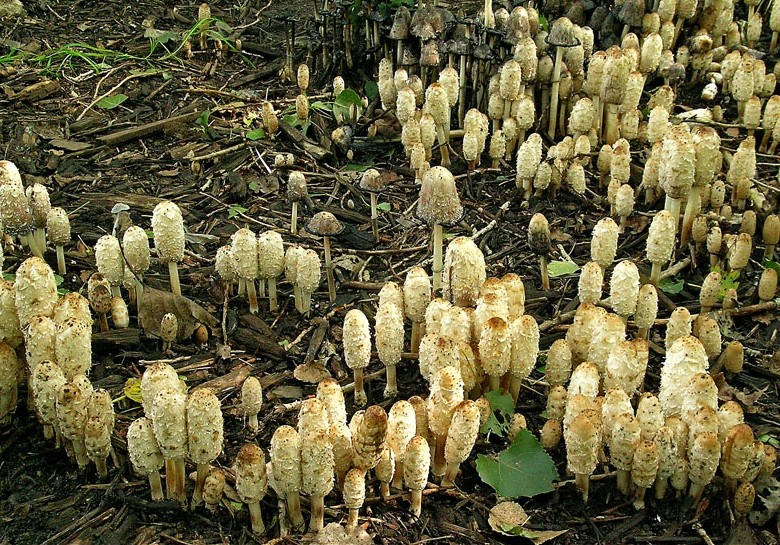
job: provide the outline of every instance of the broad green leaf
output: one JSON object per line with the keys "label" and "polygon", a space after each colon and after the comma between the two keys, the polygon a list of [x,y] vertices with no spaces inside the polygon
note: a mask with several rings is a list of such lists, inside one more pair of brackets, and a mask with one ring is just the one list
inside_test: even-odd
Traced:
{"label": "broad green leaf", "polygon": [[665,293],[674,295],[679,293],[683,290],[684,284],[684,280],[678,276],[673,277],[667,277],[660,280],[659,284],[659,288]]}
{"label": "broad green leaf", "polygon": [[296,127],[301,124],[301,120],[298,118],[296,114],[288,114],[290,115],[285,115],[282,117],[282,121],[288,125],[294,127]]}
{"label": "broad green leaf", "polygon": [[362,106],[362,101],[360,97],[354,90],[350,89],[344,89],[338,96],[335,100],[334,104],[347,108],[352,105]]}
{"label": "broad green leaf", "polygon": [[378,211],[389,212],[391,209],[391,204],[388,202],[380,202],[382,203],[378,203],[376,207]]}
{"label": "broad green leaf", "polygon": [[127,95],[121,94],[108,96],[103,98],[96,103],[96,107],[109,110],[117,107],[127,100]]}
{"label": "broad green leaf", "polygon": [[259,185],[257,181],[252,181],[248,186],[251,191],[256,192],[258,191],[259,187]]}
{"label": "broad green leaf", "polygon": [[205,129],[206,128],[208,127],[211,111],[207,109],[197,118],[196,123],[198,125]]}
{"label": "broad green leaf", "polygon": [[330,112],[333,108],[332,104],[321,101],[316,101],[310,104],[310,110],[314,110]]}
{"label": "broad green leaf", "polygon": [[776,270],[779,274],[780,272],[780,263],[776,262],[777,261],[764,260],[763,265],[766,268],[770,268]]}
{"label": "broad green leaf", "polygon": [[539,16],[539,22],[540,26],[544,31],[549,32],[549,25],[547,19],[543,14],[539,13],[538,18]]}
{"label": "broad green leaf", "polygon": [[367,80],[364,85],[364,91],[368,100],[373,101],[378,95],[378,87],[377,83],[372,80]]}
{"label": "broad green leaf", "polygon": [[363,172],[374,166],[373,162],[370,158],[365,164],[355,163],[348,163],[344,166],[344,170],[354,172]]}
{"label": "broad green leaf", "polygon": [[246,133],[246,139],[253,141],[259,140],[265,138],[265,131],[261,128],[256,128]]}
{"label": "broad green leaf", "polygon": [[63,283],[64,279],[63,277],[57,274],[54,274],[55,284],[56,286],[60,286]]}
{"label": "broad green leaf", "polygon": [[123,388],[123,393],[125,397],[137,403],[141,404],[143,400],[141,393],[141,379],[137,378],[129,378],[126,382]]}
{"label": "broad green leaf", "polygon": [[481,431],[486,434],[492,433],[499,436],[505,436],[507,432],[509,423],[514,413],[514,402],[510,394],[503,393],[498,389],[484,394],[490,405],[491,411],[487,421]]}
{"label": "broad green leaf", "polygon": [[506,498],[531,497],[553,491],[553,482],[559,477],[554,462],[532,434],[527,430],[520,430],[512,445],[496,457],[479,455],[476,463],[478,472],[483,482],[489,485],[501,496]]}
{"label": "broad green leaf", "polygon": [[242,213],[246,213],[248,209],[244,207],[237,205],[232,205],[228,210],[228,218],[232,218]]}
{"label": "broad green leaf", "polygon": [[575,263],[571,261],[552,261],[548,263],[548,277],[558,277],[567,275],[575,272],[579,270],[579,266]]}

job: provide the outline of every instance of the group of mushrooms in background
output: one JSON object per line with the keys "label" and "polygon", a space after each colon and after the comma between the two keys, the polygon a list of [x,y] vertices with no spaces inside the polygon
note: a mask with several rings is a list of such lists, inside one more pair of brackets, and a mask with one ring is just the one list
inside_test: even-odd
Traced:
{"label": "group of mushrooms in background", "polygon": [[[416,215],[433,229],[432,277],[421,266],[408,270],[403,286],[390,282],[380,291],[372,338],[370,319],[358,308],[345,313],[342,356],[354,374],[354,405],[368,404],[363,372],[372,360],[372,345],[387,371],[386,398],[398,396],[396,369],[405,350],[406,322],[412,325],[408,351],[416,355],[430,395],[395,401],[388,412],[375,404],[348,417],[341,386],[332,378],[319,383],[316,397],[301,402],[297,427],[278,426],[265,453],[255,442],[242,446],[230,471],[215,466],[224,444],[221,400],[207,388],[187,389],[171,366],[159,362],[145,369],[141,383],[144,413],[127,430],[127,452],[135,471],[149,477],[152,499],[187,503],[186,459],[197,467],[191,505],[216,510],[225,495],[248,504],[253,532],[266,531],[260,506],[270,484],[278,499],[282,533],[304,529],[300,495],[309,496],[311,531],[323,529],[324,499],[336,487],[348,512],[347,529],[355,530],[372,469],[385,499],[393,488],[409,490],[410,512],[420,515],[422,493],[432,473],[445,487],[453,484],[491,410],[484,393],[501,388],[516,401],[540,354],[540,326],[525,310],[525,286],[516,273],[488,279],[484,255],[471,237],[455,237],[444,247],[443,228],[460,223],[464,211],[450,166],[461,160],[473,170],[487,153],[495,170],[515,158],[516,186],[524,200],[566,187],[577,194],[605,192],[612,211],[592,230],[591,259],[579,273],[579,306],[564,339],[557,339],[546,353],[547,419],[537,434],[543,447],[554,450],[563,439],[569,471],[587,502],[591,475],[601,463],[614,467],[618,489],[642,509],[647,488],[663,499],[671,489],[699,501],[706,485],[721,471],[724,492],[739,517],[752,510],[757,485],[776,471],[776,449],[756,439],[738,402],[719,403],[713,372],[740,373],[745,351],[737,340],[724,347],[716,312],[726,314],[738,304],[735,288],[719,294],[724,274],[745,269],[761,244],[764,260],[774,260],[780,222],[757,180],[758,158],[774,153],[780,138],[780,97],[774,94],[779,62],[772,73],[754,49],[764,17],[769,20],[774,50],[780,28],[780,1],[775,0],[763,15],[750,0],[746,25],[736,23],[733,0],[622,2],[609,15],[624,25],[619,37],[599,34],[562,16],[545,31],[534,6],[497,7],[487,0],[480,24],[456,19],[439,7],[398,8],[387,38],[374,17],[365,29],[374,52],[379,52],[379,91],[383,109],[399,121],[404,151],[421,189]],[[143,276],[152,264],[148,234],[139,225],[99,238],[94,250],[98,270],[87,283],[88,299],[74,292],[59,298],[53,270],[42,260],[48,242],[56,247],[59,274],[66,272],[63,247],[71,238],[66,212],[50,206],[44,186],[25,187],[14,164],[0,161],[0,207],[4,234],[18,238],[34,254],[20,265],[13,282],[0,282],[0,423],[16,409],[19,378],[26,375],[31,399],[46,436],[61,443],[82,469],[93,461],[100,476],[107,476],[114,420],[111,396],[90,384],[92,309],[99,317],[101,330],[129,325],[129,312],[120,290],[126,288],[131,304],[143,299]],[[229,288],[236,282],[254,314],[266,296],[270,313],[278,310],[277,279],[283,276],[292,285],[296,309],[306,316],[320,282],[322,265],[317,251],[285,242],[280,232],[239,229],[215,255],[215,271]],[[679,306],[667,320],[659,391],[646,391],[645,379],[663,269],[692,240],[693,258],[713,267],[701,286],[699,315]],[[172,293],[180,295],[177,264],[184,256],[183,214],[172,201],[156,206],[151,221],[157,258],[168,265]],[[647,208],[665,194],[665,207],[654,215],[648,231],[645,282],[633,260],[615,262],[619,238],[627,229],[642,189]],[[676,90],[690,74],[707,102],[726,92],[739,104],[735,115],[719,104],[686,117],[674,115]],[[304,228],[322,238],[329,299],[336,298],[330,240],[344,228],[330,212],[318,212]],[[528,226],[529,245],[540,258],[541,287],[548,291],[547,257],[552,247],[548,219],[535,213]],[[254,432],[264,399],[259,379],[250,376],[241,388],[241,408]],[[383,189],[380,172],[371,169],[362,175],[359,186],[372,194],[372,231],[378,240],[376,194]],[[289,173],[293,234],[297,234],[298,201],[308,198],[303,172]],[[761,301],[776,299],[777,271],[765,266],[756,292]],[[308,66],[298,69],[298,116],[307,117]],[[737,148],[730,151],[719,136],[718,127],[746,130]],[[160,329],[166,349],[177,336],[177,318],[166,314]],[[271,103],[263,103],[262,119],[268,134],[275,134],[279,123]],[[639,185],[632,173],[642,152],[646,159]],[[514,415],[509,436],[527,425],[521,414]],[[289,168],[295,161],[279,153],[275,166]],[[342,120],[333,141],[340,143],[350,120]],[[596,43],[614,41],[605,51],[594,51]],[[607,274],[611,293],[602,299]],[[165,465],[166,492],[159,476]],[[344,83],[337,77],[334,95]]]}

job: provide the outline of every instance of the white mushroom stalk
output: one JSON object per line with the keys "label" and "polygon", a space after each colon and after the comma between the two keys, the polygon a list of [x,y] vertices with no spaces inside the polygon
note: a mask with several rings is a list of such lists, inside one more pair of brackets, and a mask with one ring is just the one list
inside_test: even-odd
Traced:
{"label": "white mushroom stalk", "polygon": [[257,240],[254,233],[250,229],[242,228],[232,235],[231,250],[233,267],[238,277],[244,281],[246,288],[247,297],[249,302],[249,309],[252,314],[256,314],[259,310],[255,281],[258,275],[258,261]]}
{"label": "white mushroom stalk", "polygon": [[343,327],[343,342],[344,358],[347,365],[354,372],[354,393],[356,406],[364,406],[367,401],[363,380],[364,376],[364,368],[368,366],[371,356],[371,340],[369,323],[364,313],[358,309],[351,309],[345,316]]}
{"label": "white mushroom stalk", "polygon": [[61,276],[66,274],[66,266],[64,250],[64,246],[69,243],[71,234],[69,220],[67,214],[64,209],[58,207],[54,207],[49,210],[46,229],[48,238],[55,246],[58,268],[58,272]]}
{"label": "white mushroom stalk", "polygon": [[258,276],[261,282],[266,279],[268,286],[269,309],[272,313],[278,309],[278,301],[277,294],[276,279],[284,273],[284,253],[283,240],[281,236],[278,232],[269,230],[258,235],[257,243],[258,265]]}
{"label": "white mushroom stalk", "polygon": [[181,211],[175,203],[168,201],[164,201],[155,206],[151,221],[155,245],[160,259],[168,265],[172,294],[181,295],[178,271],[178,262],[182,260],[184,255],[185,239],[183,220]]}

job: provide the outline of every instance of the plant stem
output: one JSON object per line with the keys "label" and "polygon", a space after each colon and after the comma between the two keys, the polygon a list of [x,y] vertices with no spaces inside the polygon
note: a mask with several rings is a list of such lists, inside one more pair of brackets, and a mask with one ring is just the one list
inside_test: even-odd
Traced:
{"label": "plant stem", "polygon": [[329,298],[330,302],[334,302],[336,298],[336,294],[335,283],[333,273],[333,267],[331,257],[331,251],[329,237],[324,235],[323,239],[325,258],[325,262],[328,285]]}
{"label": "plant stem", "polygon": [[420,516],[421,512],[422,490],[410,490],[410,512],[414,515],[418,517]]}
{"label": "plant stem", "polygon": [[320,495],[311,495],[310,500],[311,517],[310,520],[309,531],[316,534],[320,532],[324,525],[324,496]]}
{"label": "plant stem", "polygon": [[575,474],[575,482],[577,487],[580,491],[582,495],[584,503],[587,503],[589,494],[589,488],[590,474]]}
{"label": "plant stem", "polygon": [[197,469],[196,484],[192,498],[192,507],[202,504],[203,502],[203,490],[206,479],[209,473],[209,463],[197,463]]}
{"label": "plant stem", "polygon": [[555,141],[555,137],[557,118],[558,109],[559,89],[563,57],[564,52],[562,47],[558,46],[556,49],[556,55],[553,74],[552,77],[552,88],[550,100],[548,135]]}
{"label": "plant stem", "polygon": [[151,497],[152,501],[163,501],[165,496],[164,495],[160,476],[159,471],[154,471],[150,473],[149,472],[148,476],[151,492]]}
{"label": "plant stem", "polygon": [[371,207],[371,219],[373,235],[375,240],[379,242],[378,223],[377,198],[376,194],[372,192],[370,195]]}
{"label": "plant stem", "polygon": [[251,525],[253,533],[257,534],[261,534],[265,532],[265,527],[262,518],[262,513],[260,503],[259,501],[257,502],[248,503],[248,509],[249,507]]}
{"label": "plant stem", "polygon": [[363,368],[357,368],[353,370],[354,382],[354,401],[355,405],[361,407],[366,405],[367,401],[367,397],[364,388],[364,375]]}
{"label": "plant stem", "polygon": [[296,492],[287,492],[285,497],[286,499],[287,509],[289,514],[293,529],[300,532],[305,526],[305,520],[301,511],[299,492],[295,491]]}
{"label": "plant stem", "polygon": [[297,235],[298,230],[297,226],[298,214],[298,204],[297,200],[292,202],[291,225],[291,234]]}
{"label": "plant stem", "polygon": [[64,246],[60,245],[56,245],[56,254],[57,258],[58,274],[63,277],[66,273],[66,266],[64,250]]}
{"label": "plant stem", "polygon": [[541,255],[539,259],[540,261],[540,270],[542,282],[542,289],[545,291],[549,291],[550,287],[548,271],[547,262],[547,258],[545,255]]}
{"label": "plant stem", "polygon": [[459,463],[447,463],[444,475],[441,482],[441,487],[450,487],[454,486],[454,481],[457,476],[459,469]]}

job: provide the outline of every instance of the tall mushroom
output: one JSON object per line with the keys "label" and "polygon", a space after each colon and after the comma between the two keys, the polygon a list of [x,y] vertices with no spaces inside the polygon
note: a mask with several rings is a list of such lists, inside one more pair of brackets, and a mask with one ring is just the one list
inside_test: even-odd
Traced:
{"label": "tall mushroom", "polygon": [[247,296],[249,303],[249,309],[252,314],[256,314],[259,310],[255,285],[255,280],[258,275],[258,263],[257,240],[254,233],[249,228],[241,228],[232,235],[231,250],[233,267],[238,277],[245,282]]}
{"label": "tall mushroom", "polygon": [[160,260],[167,263],[168,267],[172,294],[181,295],[177,263],[183,259],[185,243],[185,235],[182,214],[178,206],[170,201],[163,201],[156,205],[154,209],[151,222],[155,245]]}
{"label": "tall mushroom", "polygon": [[552,89],[550,101],[548,134],[554,141],[556,138],[556,126],[558,115],[559,88],[560,84],[564,52],[566,48],[577,46],[581,43],[576,34],[576,29],[571,20],[565,17],[561,17],[553,22],[550,29],[550,32],[546,38],[546,43],[557,48],[552,78]]}
{"label": "tall mushroom", "polygon": [[272,437],[270,451],[275,483],[283,495],[287,505],[287,509],[294,529],[301,530],[306,524],[301,512],[300,501],[301,479],[301,447],[299,433],[289,425],[282,425],[277,428]]}
{"label": "tall mushroom", "polygon": [[377,196],[385,187],[387,179],[380,174],[376,169],[368,169],[363,174],[360,181],[360,188],[369,192],[371,205],[371,217],[372,229],[375,241],[379,241],[378,222]]}
{"label": "tall mushroom", "polygon": [[186,495],[185,482],[186,478],[184,460],[187,453],[186,396],[177,388],[166,388],[159,391],[152,401],[151,414],[155,437],[166,462],[166,485],[168,498],[177,501],[182,504],[186,503]]}
{"label": "tall mushroom", "polygon": [[291,233],[296,236],[298,232],[297,222],[298,224],[298,203],[308,197],[307,185],[305,176],[302,172],[294,171],[290,173],[288,180],[288,200],[292,203],[291,222]]}
{"label": "tall mushroom", "polygon": [[328,284],[329,299],[332,303],[336,298],[336,293],[335,282],[333,272],[333,266],[331,258],[330,237],[340,234],[345,228],[332,213],[325,211],[321,211],[314,215],[305,228],[310,234],[323,237],[323,242],[325,258],[325,265]]}
{"label": "tall mushroom", "polygon": [[69,243],[71,234],[69,219],[67,214],[63,208],[54,207],[49,210],[47,217],[47,235],[50,241],[55,245],[58,268],[58,272],[61,276],[66,274],[66,266],[64,252],[64,245]]}
{"label": "tall mushroom", "polygon": [[253,443],[247,443],[238,452],[235,463],[236,485],[236,491],[240,499],[248,505],[252,530],[256,534],[263,534],[265,530],[260,504],[266,493],[268,484],[266,472],[266,465],[263,450]]}
{"label": "tall mushroom", "polygon": [[150,485],[152,501],[162,501],[164,497],[159,471],[163,465],[164,459],[156,440],[151,420],[144,416],[133,421],[127,431],[127,446],[129,459],[135,471],[148,477]]}
{"label": "tall mushroom", "polygon": [[189,458],[197,465],[196,485],[193,494],[192,502],[193,506],[199,505],[203,500],[202,495],[207,475],[208,476],[210,463],[217,458],[222,450],[223,436],[223,419],[220,402],[216,395],[209,389],[204,387],[194,390],[187,399],[187,423]]}
{"label": "tall mushroom", "polygon": [[364,313],[358,309],[351,309],[345,316],[343,327],[343,342],[344,358],[347,365],[354,372],[354,393],[356,406],[364,406],[367,401],[363,380],[363,369],[368,366],[371,356],[371,347],[370,328],[368,320]]}
{"label": "tall mushroom", "polygon": [[150,265],[150,250],[148,237],[144,229],[138,226],[134,225],[127,228],[122,238],[122,249],[125,261],[132,274],[132,283],[134,287],[136,301],[141,301],[143,294],[143,275],[148,269]]}
{"label": "tall mushroom", "polygon": [[278,305],[276,283],[276,278],[282,275],[284,271],[284,250],[282,237],[278,232],[270,230],[258,235],[257,243],[258,263],[258,276],[261,282],[266,279],[268,283],[269,309],[272,312],[278,310]]}
{"label": "tall mushroom", "polygon": [[417,208],[417,215],[433,228],[433,291],[435,292],[441,288],[443,264],[443,225],[450,225],[459,221],[463,214],[463,210],[453,176],[449,170],[442,166],[433,167],[425,173],[420,191],[420,196]]}

